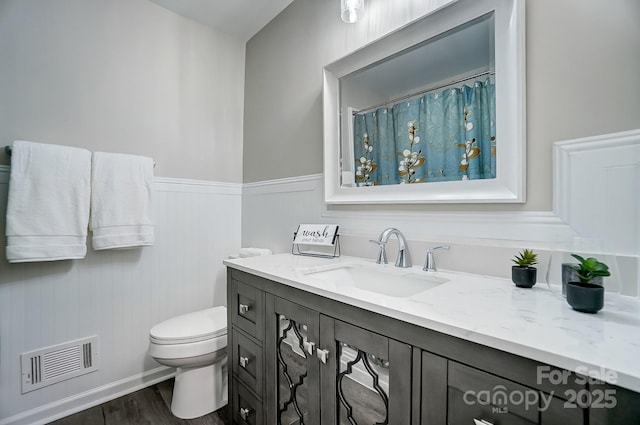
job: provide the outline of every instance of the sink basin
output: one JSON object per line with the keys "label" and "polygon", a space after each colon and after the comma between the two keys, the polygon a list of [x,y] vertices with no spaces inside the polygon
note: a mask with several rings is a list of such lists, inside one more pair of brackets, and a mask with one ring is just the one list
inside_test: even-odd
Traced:
{"label": "sink basin", "polygon": [[449,280],[445,278],[431,275],[418,269],[406,269],[380,265],[369,265],[353,263],[346,263],[308,271],[303,274],[312,278],[333,284],[337,289],[350,287],[365,291],[392,297],[403,298],[410,297],[419,293],[438,286]]}

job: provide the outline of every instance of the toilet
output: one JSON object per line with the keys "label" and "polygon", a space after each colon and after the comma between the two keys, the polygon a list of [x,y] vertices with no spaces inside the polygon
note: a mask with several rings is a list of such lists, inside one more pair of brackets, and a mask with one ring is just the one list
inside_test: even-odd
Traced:
{"label": "toilet", "polygon": [[160,364],[177,368],[171,404],[171,411],[177,417],[183,419],[192,419],[212,412],[226,405],[228,401],[227,356],[227,309],[219,306],[174,317],[158,324],[150,330],[149,354]]}

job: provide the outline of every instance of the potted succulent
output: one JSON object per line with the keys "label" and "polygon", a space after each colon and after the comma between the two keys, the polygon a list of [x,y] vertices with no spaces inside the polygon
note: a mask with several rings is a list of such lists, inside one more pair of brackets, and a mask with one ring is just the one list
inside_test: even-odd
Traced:
{"label": "potted succulent", "polygon": [[530,288],[535,285],[537,277],[537,268],[532,266],[537,265],[537,254],[533,251],[528,249],[524,249],[511,260],[517,265],[512,266],[512,281],[517,287]]}
{"label": "potted succulent", "polygon": [[579,263],[574,267],[578,281],[568,281],[566,291],[567,301],[575,311],[590,313],[596,313],[604,306],[604,288],[601,284],[594,283],[594,279],[610,276],[609,269],[607,265],[592,257],[586,258],[576,254],[571,254]]}

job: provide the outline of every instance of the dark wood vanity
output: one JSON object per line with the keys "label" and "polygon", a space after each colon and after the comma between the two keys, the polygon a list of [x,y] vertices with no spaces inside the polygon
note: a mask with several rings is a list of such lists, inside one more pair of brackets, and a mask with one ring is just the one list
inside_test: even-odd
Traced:
{"label": "dark wood vanity", "polygon": [[349,424],[384,423],[396,425],[472,425],[476,423],[505,424],[619,425],[640,423],[640,394],[607,384],[589,382],[582,376],[526,358],[438,332],[228,267],[228,292],[230,416],[234,424]]}

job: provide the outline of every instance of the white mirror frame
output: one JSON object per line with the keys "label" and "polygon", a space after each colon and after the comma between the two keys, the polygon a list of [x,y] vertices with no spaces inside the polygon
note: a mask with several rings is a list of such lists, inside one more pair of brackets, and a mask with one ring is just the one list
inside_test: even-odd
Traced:
{"label": "white mirror frame", "polygon": [[[425,203],[525,203],[526,152],[525,69],[525,23],[524,0],[460,0],[401,28],[377,40],[324,68],[323,74],[324,156],[325,202],[331,204],[402,204]],[[386,185],[363,187],[345,187],[341,186],[340,129],[340,101],[339,82],[342,77],[421,42],[495,10],[496,138],[499,146],[496,161],[496,179]]]}

